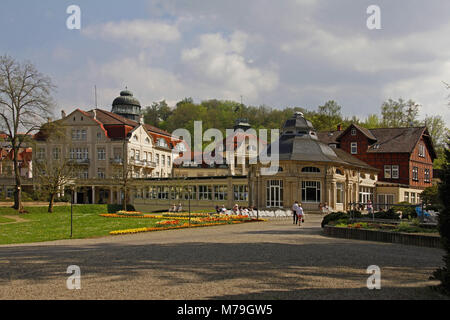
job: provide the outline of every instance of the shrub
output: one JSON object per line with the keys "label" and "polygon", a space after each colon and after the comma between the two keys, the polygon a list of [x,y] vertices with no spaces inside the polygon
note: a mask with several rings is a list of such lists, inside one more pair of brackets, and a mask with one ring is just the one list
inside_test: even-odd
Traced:
{"label": "shrub", "polygon": [[400,205],[406,205],[404,206],[396,206],[395,205],[394,210],[403,212],[402,213],[402,219],[412,219],[417,217],[417,213],[415,209],[415,207],[409,206],[405,206],[411,204],[407,202],[402,202],[398,204]]}
{"label": "shrub", "polygon": [[375,213],[374,215],[375,219],[388,219],[399,220],[400,218],[400,214],[396,213],[393,208],[392,208],[387,211],[380,211]]}
{"label": "shrub", "polygon": [[321,224],[322,228],[329,224],[330,222],[339,220],[344,219],[348,219],[349,217],[349,215],[347,213],[343,212],[336,212],[328,214],[324,217],[322,222]]}

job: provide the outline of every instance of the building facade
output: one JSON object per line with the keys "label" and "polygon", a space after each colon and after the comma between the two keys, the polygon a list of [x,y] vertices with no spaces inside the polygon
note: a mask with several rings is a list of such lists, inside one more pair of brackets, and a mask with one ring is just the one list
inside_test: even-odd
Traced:
{"label": "building facade", "polygon": [[436,155],[430,135],[426,127],[368,129],[352,124],[345,131],[323,132],[319,134],[319,138],[330,146],[341,149],[349,153],[380,171],[376,193],[376,202],[380,204],[391,204],[405,201],[415,204],[420,202],[420,193],[426,188],[432,186],[433,180],[433,163]]}
{"label": "building facade", "polygon": [[352,156],[343,150],[332,148],[320,141],[311,123],[305,119],[302,113],[296,113],[292,118],[286,121],[276,148],[273,144],[268,147],[268,154],[278,152],[279,161],[277,170],[271,174],[264,174],[264,166],[260,163],[250,166],[249,176],[250,190],[250,204],[259,208],[271,209],[282,208],[291,208],[295,201],[301,202],[304,209],[310,212],[319,211],[319,205],[326,203],[331,211],[344,211],[350,209],[350,203],[373,199],[378,173],[377,169]]}
{"label": "building facade", "polygon": [[[63,133],[59,135],[47,134],[42,130],[36,136],[35,162],[69,161],[74,168],[74,177],[77,188],[75,195],[75,203],[122,203],[124,195],[122,188],[124,177],[128,180],[156,177],[168,177],[172,175],[173,157],[178,155],[174,151],[179,140],[174,138],[167,132],[143,123],[142,119],[138,122],[109,111],[98,109],[83,111],[78,109],[67,115],[63,113],[61,119],[52,123]],[[126,112],[125,108],[126,100],[120,102],[122,109],[112,108],[117,111]],[[139,103],[131,101],[133,108]]]}

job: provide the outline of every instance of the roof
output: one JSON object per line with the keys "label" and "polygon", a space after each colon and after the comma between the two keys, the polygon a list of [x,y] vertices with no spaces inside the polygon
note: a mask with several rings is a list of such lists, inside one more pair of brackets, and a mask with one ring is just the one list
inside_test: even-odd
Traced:
{"label": "roof", "polygon": [[[279,160],[292,160],[314,162],[330,163],[355,166],[370,169],[377,170],[342,150],[329,147],[327,144],[319,140],[311,123],[300,113],[296,113],[291,119],[287,120],[283,128],[283,133],[278,141],[279,145]],[[271,144],[268,148],[267,152],[270,156],[276,144]]]}
{"label": "roof", "polygon": [[372,153],[411,153],[414,149],[421,137],[424,136],[429,148],[432,157],[435,157],[435,151],[426,127],[410,127],[388,128],[367,129],[357,125],[353,124],[343,131],[327,131],[318,133],[319,140],[327,144],[339,144],[342,137],[352,127],[354,127],[361,131],[372,143],[367,152]]}
{"label": "roof", "polygon": [[[104,127],[106,131],[114,133],[113,137],[119,136],[123,137],[125,134],[121,132],[118,132],[117,126],[127,126],[133,129],[141,125],[141,124],[137,122],[114,113],[104,110],[100,109],[96,109],[87,112],[79,110],[97,122]],[[148,124],[143,124],[144,127],[152,137],[155,143],[159,138],[165,139],[168,145],[174,145],[172,139],[172,135],[168,132]],[[127,130],[129,131],[124,131],[127,133],[132,130]],[[95,112],[95,120],[94,117],[94,110]]]}

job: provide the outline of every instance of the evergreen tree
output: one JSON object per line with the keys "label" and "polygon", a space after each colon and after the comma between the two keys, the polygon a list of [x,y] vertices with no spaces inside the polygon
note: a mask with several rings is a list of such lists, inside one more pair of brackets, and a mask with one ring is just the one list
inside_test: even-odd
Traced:
{"label": "evergreen tree", "polygon": [[434,272],[434,278],[441,281],[440,287],[445,294],[450,294],[450,196],[450,148],[450,138],[449,136],[448,146],[445,150],[445,157],[446,161],[443,168],[442,181],[439,185],[439,194],[443,207],[439,215],[439,220],[438,227],[443,247],[445,253],[443,258],[444,262],[444,266]]}

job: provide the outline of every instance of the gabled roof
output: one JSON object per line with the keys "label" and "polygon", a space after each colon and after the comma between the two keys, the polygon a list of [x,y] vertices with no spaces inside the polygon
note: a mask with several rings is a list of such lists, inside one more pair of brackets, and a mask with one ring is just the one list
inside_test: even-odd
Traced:
{"label": "gabled roof", "polygon": [[373,141],[377,141],[377,139],[369,129],[365,128],[355,124],[351,124],[348,128],[341,133],[336,139],[338,141],[340,141],[341,137],[342,137],[349,131],[353,128],[355,128],[365,135],[367,138]]}
{"label": "gabled roof", "polygon": [[372,143],[371,143],[367,152],[372,153],[412,153],[417,144],[423,135],[427,144],[432,158],[436,158],[436,153],[430,136],[426,127],[408,127],[367,129],[353,124],[341,133],[337,134],[340,131],[322,132],[318,134],[320,140],[325,143],[330,144],[334,143],[339,144],[342,137],[347,133],[350,128],[354,127],[361,131]]}

